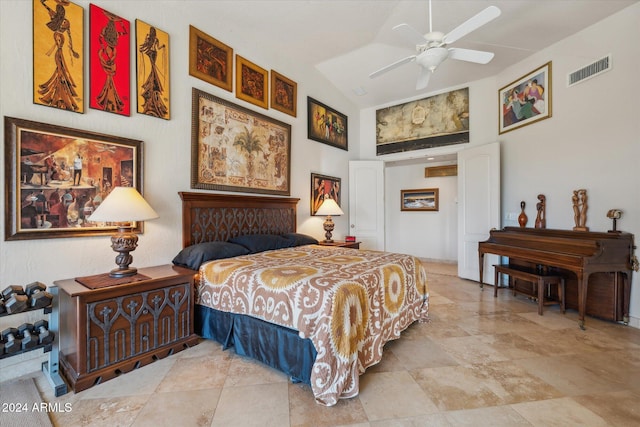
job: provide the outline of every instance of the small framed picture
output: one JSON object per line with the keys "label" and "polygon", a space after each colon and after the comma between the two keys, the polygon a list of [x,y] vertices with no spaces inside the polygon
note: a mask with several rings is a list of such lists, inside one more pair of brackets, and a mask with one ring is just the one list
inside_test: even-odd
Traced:
{"label": "small framed picture", "polygon": [[271,108],[285,113],[295,117],[297,116],[297,83],[289,79],[275,71],[271,69]]}
{"label": "small framed picture", "polygon": [[499,130],[500,134],[552,117],[552,90],[551,86],[552,78],[551,73],[553,64],[549,62],[537,69],[523,76],[499,90]]}
{"label": "small framed picture", "polygon": [[308,138],[320,142],[348,151],[348,139],[347,116],[308,96],[307,101],[308,123]]}
{"label": "small framed picture", "polygon": [[236,55],[236,97],[266,109],[268,109],[268,71],[251,62],[239,55]]}
{"label": "small framed picture", "polygon": [[315,215],[318,210],[326,198],[332,198],[340,207],[341,187],[341,180],[340,178],[312,173],[311,176],[311,205],[310,207],[311,215]]}
{"label": "small framed picture", "polygon": [[232,91],[233,69],[233,49],[225,44],[194,27],[190,25],[189,62],[189,74],[195,77],[231,92]]}
{"label": "small framed picture", "polygon": [[423,189],[401,190],[401,211],[439,211],[439,188],[426,188],[428,189]]}
{"label": "small framed picture", "polygon": [[137,61],[136,85],[137,99],[137,112],[143,114],[168,120],[170,116],[170,85],[169,62],[169,35],[165,32],[140,20],[135,20]]}

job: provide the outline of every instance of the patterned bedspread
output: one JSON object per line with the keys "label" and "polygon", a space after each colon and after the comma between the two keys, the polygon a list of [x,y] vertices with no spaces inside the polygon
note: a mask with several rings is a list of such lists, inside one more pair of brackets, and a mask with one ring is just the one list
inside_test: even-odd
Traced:
{"label": "patterned bedspread", "polygon": [[399,338],[401,332],[416,320],[427,320],[428,292],[425,270],[419,260],[413,256],[384,252],[308,245],[207,262],[201,266],[196,303],[222,311],[244,314],[297,330],[301,338],[310,338],[318,352],[311,374],[311,384],[316,402],[330,406],[336,404],[338,399],[356,396],[359,390],[359,375],[381,360],[384,344],[390,340]]}

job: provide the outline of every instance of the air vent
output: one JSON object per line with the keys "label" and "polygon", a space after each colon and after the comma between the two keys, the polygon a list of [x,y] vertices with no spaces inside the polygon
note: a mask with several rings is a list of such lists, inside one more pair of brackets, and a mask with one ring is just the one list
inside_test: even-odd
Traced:
{"label": "air vent", "polygon": [[612,63],[612,59],[610,54],[603,58],[595,62],[569,74],[568,77],[567,86],[570,87],[574,85],[594,77],[598,75],[611,69]]}

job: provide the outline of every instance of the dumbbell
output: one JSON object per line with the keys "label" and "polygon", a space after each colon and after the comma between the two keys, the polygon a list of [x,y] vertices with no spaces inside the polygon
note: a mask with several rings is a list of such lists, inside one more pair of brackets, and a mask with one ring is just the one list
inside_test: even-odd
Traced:
{"label": "dumbbell", "polygon": [[42,345],[50,344],[55,339],[55,334],[49,331],[48,326],[48,322],[45,320],[38,320],[34,325],[33,330],[34,334],[38,334],[38,343]]}
{"label": "dumbbell", "polygon": [[19,331],[15,328],[11,327],[6,329],[2,331],[2,337],[4,341],[4,352],[8,354],[18,352],[21,348],[21,339],[18,335]]}
{"label": "dumbbell", "polygon": [[10,314],[17,313],[23,311],[27,308],[29,298],[25,294],[24,289],[18,285],[12,285],[2,290],[2,296],[4,300],[4,305],[6,312]]}
{"label": "dumbbell", "polygon": [[30,349],[38,345],[38,339],[32,333],[34,327],[33,324],[28,323],[24,323],[18,327],[18,334],[22,336],[21,345],[22,349],[25,350]]}
{"label": "dumbbell", "polygon": [[26,286],[26,293],[29,298],[29,306],[33,309],[37,309],[46,307],[51,304],[53,296],[48,292],[46,292],[46,286],[39,282],[34,282]]}

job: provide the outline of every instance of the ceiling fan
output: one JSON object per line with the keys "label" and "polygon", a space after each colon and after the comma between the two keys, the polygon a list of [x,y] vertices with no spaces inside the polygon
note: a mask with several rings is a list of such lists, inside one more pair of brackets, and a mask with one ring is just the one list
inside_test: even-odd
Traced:
{"label": "ceiling fan", "polygon": [[498,17],[502,13],[498,7],[490,6],[466,21],[447,34],[432,30],[431,0],[429,0],[429,33],[424,35],[408,24],[404,23],[394,26],[393,30],[400,34],[409,41],[415,44],[416,54],[406,57],[388,65],[370,74],[369,78],[374,78],[404,64],[414,61],[422,67],[415,90],[427,88],[430,76],[441,63],[448,58],[482,64],[487,64],[495,55],[491,52],[457,48],[447,48],[447,46]]}

